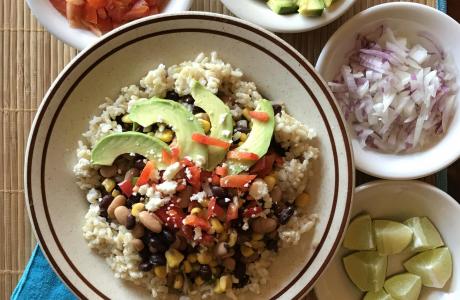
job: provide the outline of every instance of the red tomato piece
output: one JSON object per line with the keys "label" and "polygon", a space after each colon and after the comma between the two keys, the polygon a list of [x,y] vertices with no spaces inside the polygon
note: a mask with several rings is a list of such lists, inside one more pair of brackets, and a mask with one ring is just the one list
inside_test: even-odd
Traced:
{"label": "red tomato piece", "polygon": [[233,151],[229,151],[227,154],[227,158],[229,159],[242,160],[248,160],[255,161],[259,159],[259,157],[257,154],[250,152]]}
{"label": "red tomato piece", "polygon": [[219,206],[216,201],[215,197],[212,197],[208,204],[208,213],[207,218],[209,219],[212,217],[217,217],[220,219],[224,219],[225,217],[225,213],[224,209]]}
{"label": "red tomato piece", "polygon": [[172,153],[168,152],[166,149],[162,149],[162,158],[163,162],[167,164],[171,164],[172,162]]}
{"label": "red tomato piece", "polygon": [[164,224],[166,226],[171,229],[178,229],[182,227],[183,226],[183,222],[182,222],[185,216],[185,215],[182,210],[178,207],[173,205],[166,205],[155,211],[155,213],[160,219]]}
{"label": "red tomato piece", "polygon": [[192,134],[192,140],[198,143],[204,144],[207,145],[214,146],[222,148],[227,149],[230,147],[231,143],[219,139],[204,135],[204,134],[203,134],[196,133]]}
{"label": "red tomato piece", "polygon": [[151,175],[151,174],[155,169],[154,163],[152,161],[148,161],[142,171],[137,181],[136,185],[139,186],[146,184],[147,184]]}
{"label": "red tomato piece", "polygon": [[220,180],[220,186],[224,187],[237,188],[241,188],[248,187],[249,183],[254,179],[256,178],[256,175],[227,175],[229,176],[222,177]]}
{"label": "red tomato piece", "polygon": [[226,217],[226,221],[229,222],[232,220],[237,219],[238,217],[238,206],[234,203],[230,203],[227,209]]}
{"label": "red tomato piece", "polygon": [[258,217],[256,216],[264,210],[259,206],[254,206],[252,207],[246,208],[243,213],[243,216],[247,218],[253,218]]}
{"label": "red tomato piece", "polygon": [[179,160],[180,151],[178,147],[171,147],[171,157],[174,163],[175,162]]}
{"label": "red tomato piece", "polygon": [[55,8],[63,15],[66,16],[66,1],[64,0],[50,0],[50,1]]}
{"label": "red tomato piece", "polygon": [[214,241],[214,237],[211,235],[207,233],[203,232],[202,235],[201,240],[200,238],[199,243],[203,245],[204,246],[209,247],[213,245]]}
{"label": "red tomato piece", "polygon": [[124,195],[128,197],[132,195],[133,186],[131,182],[131,180],[125,180],[119,183],[118,184],[118,185]]}
{"label": "red tomato piece", "polygon": [[184,225],[188,225],[194,227],[198,227],[206,231],[210,229],[210,225],[208,221],[196,215],[187,215],[184,220],[183,218],[183,223]]}
{"label": "red tomato piece", "polygon": [[183,225],[181,228],[180,233],[188,240],[193,240],[194,236],[194,234],[193,227],[188,225]]}
{"label": "red tomato piece", "polygon": [[216,174],[220,176],[224,176],[228,175],[228,169],[229,168],[225,167],[219,166],[221,167],[216,167],[215,172]]}
{"label": "red tomato piece", "polygon": [[189,179],[188,176],[186,176],[187,180],[194,188],[199,189],[201,186],[201,170],[199,167],[193,166],[189,166],[191,167],[187,167],[187,168],[190,172],[191,175]]}
{"label": "red tomato piece", "polygon": [[87,4],[97,9],[99,8],[103,8],[107,3],[109,1],[105,0],[86,0]]}
{"label": "red tomato piece", "polygon": [[212,174],[211,179],[211,183],[214,185],[220,185],[220,177],[216,174]]}
{"label": "red tomato piece", "polygon": [[144,0],[139,0],[134,3],[134,4],[131,8],[131,9],[126,12],[123,17],[124,21],[129,21],[137,19],[148,16],[150,13],[149,14],[150,10],[148,3]]}
{"label": "red tomato piece", "polygon": [[269,153],[264,156],[259,160],[254,165],[250,170],[250,173],[256,174],[260,177],[264,177],[270,174],[273,168],[273,165],[276,159],[277,155],[274,153]]}
{"label": "red tomato piece", "polygon": [[250,111],[249,114],[251,117],[252,118],[262,122],[265,122],[269,121],[270,117],[266,112],[254,111]]}

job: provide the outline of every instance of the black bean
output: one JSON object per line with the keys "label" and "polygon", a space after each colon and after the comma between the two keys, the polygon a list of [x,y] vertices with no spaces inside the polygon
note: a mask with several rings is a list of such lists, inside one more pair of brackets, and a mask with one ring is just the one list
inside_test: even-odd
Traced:
{"label": "black bean", "polygon": [[243,133],[249,133],[251,131],[250,128],[246,127],[238,126],[235,129],[235,131]]}
{"label": "black bean", "polygon": [[240,232],[237,237],[237,242],[240,244],[244,244],[242,243],[249,242],[251,239],[251,234],[244,232]]}
{"label": "black bean", "polygon": [[139,264],[139,270],[144,272],[148,272],[148,271],[152,270],[153,266],[153,264],[149,261],[145,261],[147,262],[143,262]]}
{"label": "black bean", "polygon": [[163,229],[161,233],[162,237],[163,240],[169,245],[170,245],[175,242],[176,237],[175,239],[175,234],[170,231],[167,229]]}
{"label": "black bean", "polygon": [[139,170],[142,170],[145,166],[144,159],[142,158],[140,158],[136,160],[134,164],[134,167]]}
{"label": "black bean", "polygon": [[237,261],[235,266],[234,275],[235,277],[239,279],[244,277],[246,274],[246,264],[242,263],[241,261]]}
{"label": "black bean", "polygon": [[[150,256],[151,254],[149,250],[145,247],[139,252],[139,254],[141,257],[143,262],[149,261]],[[145,245],[145,242],[144,243]]]}
{"label": "black bean", "polygon": [[204,110],[197,106],[194,106],[192,112],[194,114],[195,114],[206,112]]}
{"label": "black bean", "polygon": [[247,275],[245,275],[240,278],[238,278],[239,282],[234,284],[233,285],[234,288],[242,288],[248,284],[249,282],[249,276]]}
{"label": "black bean", "polygon": [[99,208],[102,210],[107,210],[109,206],[113,200],[114,198],[110,195],[104,195],[99,203]]}
{"label": "black bean", "polygon": [[134,216],[131,214],[129,214],[127,218],[126,227],[126,228],[130,230],[134,228],[136,224],[136,220]]}
{"label": "black bean", "polygon": [[213,196],[217,197],[218,198],[222,198],[229,197],[229,196],[226,190],[223,188],[219,186],[212,186],[211,189]]}
{"label": "black bean", "polygon": [[275,152],[281,156],[285,156],[286,149],[282,148],[280,144],[276,142],[277,141],[273,138],[271,141],[270,148],[271,149],[275,151]]}
{"label": "black bean", "polygon": [[274,112],[275,116],[276,115],[280,113],[281,113],[282,109],[282,106],[278,104],[274,104],[272,105]]}
{"label": "black bean", "polygon": [[191,95],[187,95],[181,98],[181,102],[183,102],[187,104],[193,105],[195,101],[193,97]]}
{"label": "black bean", "polygon": [[151,236],[148,242],[148,247],[150,252],[153,253],[162,253],[166,251],[168,247],[166,245],[164,241],[158,236]]}
{"label": "black bean", "polygon": [[266,241],[266,247],[269,251],[270,250],[277,252],[278,250],[278,241],[273,239],[270,239]]}
{"label": "black bean", "polygon": [[161,266],[166,265],[166,259],[164,255],[162,254],[154,254],[150,256],[149,262],[154,266]]}
{"label": "black bean", "polygon": [[126,202],[126,206],[129,208],[133,207],[131,206],[133,205],[139,202],[140,202],[141,198],[141,195],[139,194],[135,194],[137,195],[132,195],[128,198]]}
{"label": "black bean", "polygon": [[295,210],[295,207],[292,205],[290,205],[283,209],[282,209],[278,216],[279,220],[279,223],[283,225],[287,223],[292,216]]}
{"label": "black bean", "polygon": [[228,200],[231,198],[217,198],[217,203],[220,207],[225,208],[230,204],[231,200]]}
{"label": "black bean", "polygon": [[99,215],[104,218],[108,220],[109,219],[108,214],[109,213],[105,210],[100,210]]}
{"label": "black bean", "polygon": [[211,279],[212,277],[212,273],[211,269],[209,265],[201,265],[199,270],[199,274],[203,280],[207,281]]}
{"label": "black bean", "polygon": [[173,90],[166,92],[166,99],[167,99],[171,100],[176,101],[180,99],[180,96]]}

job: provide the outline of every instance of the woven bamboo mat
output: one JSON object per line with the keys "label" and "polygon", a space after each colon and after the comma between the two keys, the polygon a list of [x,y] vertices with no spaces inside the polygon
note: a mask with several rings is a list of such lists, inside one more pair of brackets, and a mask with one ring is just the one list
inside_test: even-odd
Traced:
{"label": "woven bamboo mat", "polygon": [[[1,147],[0,172],[1,176],[0,183],[0,299],[8,299],[19,279],[36,242],[33,235],[24,204],[23,163],[24,152],[28,134],[36,110],[50,84],[67,63],[76,55],[77,51],[57,40],[42,28],[31,14],[23,0],[2,0],[0,7],[0,83],[0,122],[2,126],[0,132]],[[357,0],[356,5],[340,19],[326,27],[309,33],[299,34],[286,34],[280,35],[295,47],[314,63],[328,37],[346,20],[356,13],[368,7],[387,1],[369,0]],[[196,0],[192,10],[202,10],[230,14],[218,0]],[[435,7],[437,0],[419,0],[415,1]],[[368,181],[370,177],[359,175],[359,182]],[[424,180],[433,183],[433,177]]]}

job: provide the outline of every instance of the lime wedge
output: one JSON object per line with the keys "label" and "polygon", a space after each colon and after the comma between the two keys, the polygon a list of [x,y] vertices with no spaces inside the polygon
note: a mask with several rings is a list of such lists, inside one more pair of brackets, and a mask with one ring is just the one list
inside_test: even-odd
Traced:
{"label": "lime wedge", "polygon": [[343,242],[343,246],[348,249],[355,250],[375,250],[375,245],[373,237],[372,222],[371,217],[367,214],[361,215],[353,219],[349,225]]}
{"label": "lime wedge", "polygon": [[394,298],[393,298],[382,289],[377,292],[369,292],[364,296],[363,300],[394,300]]}
{"label": "lime wedge", "polygon": [[373,224],[374,226],[374,231],[377,248],[377,252],[381,255],[387,255],[396,254],[402,251],[408,246],[412,239],[413,234],[411,229],[407,226],[401,223],[393,221],[385,220],[374,220]]}
{"label": "lime wedge", "polygon": [[421,277],[423,286],[438,288],[443,288],[446,283],[450,278],[452,274],[452,259],[450,251],[447,247],[440,248],[429,250],[416,255],[404,263],[406,270]]}
{"label": "lime wedge", "polygon": [[411,228],[413,232],[413,239],[410,245],[410,250],[418,252],[436,248],[439,247],[444,246],[444,243],[438,231],[432,223],[427,217],[414,217],[405,221],[404,224]]}
{"label": "lime wedge", "polygon": [[384,284],[384,288],[387,293],[391,295],[394,299],[399,300],[417,300],[419,296],[421,290],[422,284],[420,276],[409,273],[402,273],[394,276],[386,280]]}
{"label": "lime wedge", "polygon": [[374,251],[364,251],[360,252],[356,252],[343,258],[344,267],[351,281],[362,291],[372,291],[376,292],[382,288],[385,278],[387,267],[387,257],[383,257]]}

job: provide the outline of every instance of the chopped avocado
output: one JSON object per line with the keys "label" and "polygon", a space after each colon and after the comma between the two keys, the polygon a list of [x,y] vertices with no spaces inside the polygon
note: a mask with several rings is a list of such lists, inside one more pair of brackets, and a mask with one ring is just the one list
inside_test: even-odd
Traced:
{"label": "chopped avocado", "polygon": [[298,10],[297,0],[270,0],[266,3],[272,11],[278,14],[289,14],[294,13]]}
{"label": "chopped avocado", "polygon": [[299,0],[298,3],[299,7],[298,12],[303,15],[306,16],[321,16],[324,10],[325,6],[323,0]]}
{"label": "chopped avocado", "polygon": [[120,133],[114,133],[106,136],[96,143],[92,150],[91,157],[92,164],[103,165],[112,165],[115,159],[120,155],[128,153],[136,153],[142,155],[148,159],[154,161],[156,166],[161,169],[165,167],[161,160],[163,150],[170,152],[169,146],[165,143],[157,138],[138,132],[124,132]]}
{"label": "chopped avocado", "polygon": [[335,2],[337,1],[335,0],[324,0],[325,7],[328,8]]}
{"label": "chopped avocado", "polygon": [[[237,152],[250,152],[256,154],[259,158],[265,155],[269,148],[274,130],[275,121],[273,108],[271,102],[264,99],[262,99],[257,102],[256,111],[268,113],[270,119],[266,122],[259,121],[255,119],[251,120],[253,121],[252,129],[248,136],[247,140],[240,146],[233,150]],[[237,174],[244,171],[246,171],[257,161],[247,160],[248,161],[230,159],[227,161],[230,174]]]}
{"label": "chopped avocado", "polygon": [[[192,88],[191,93],[195,101],[195,105],[203,109],[208,114],[211,123],[210,136],[216,138],[229,142],[231,142],[231,137],[233,133],[233,126],[232,117],[229,108],[219,98],[204,87],[200,83],[195,82]],[[208,146],[208,155],[207,170],[213,170],[224,159],[228,149],[212,146]]]}
{"label": "chopped avocado", "polygon": [[200,124],[191,112],[190,112],[182,105],[174,101],[156,98],[137,101],[131,108],[129,116],[135,122],[144,127],[150,126],[155,123],[160,122],[170,125],[175,132],[177,140],[177,145],[181,159],[185,156],[190,157],[197,165],[201,166],[206,164],[208,155],[207,146],[195,142],[190,138],[194,133],[205,134]]}

